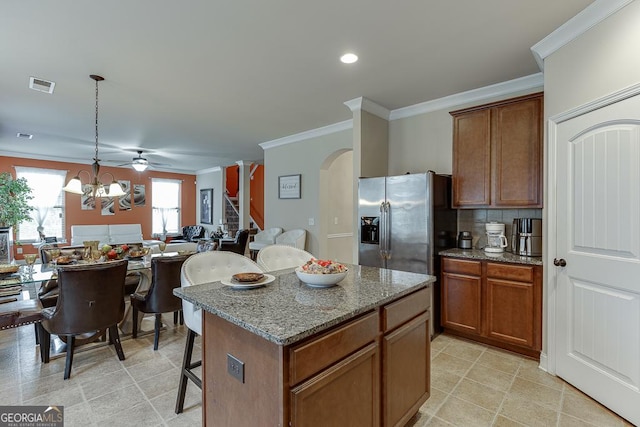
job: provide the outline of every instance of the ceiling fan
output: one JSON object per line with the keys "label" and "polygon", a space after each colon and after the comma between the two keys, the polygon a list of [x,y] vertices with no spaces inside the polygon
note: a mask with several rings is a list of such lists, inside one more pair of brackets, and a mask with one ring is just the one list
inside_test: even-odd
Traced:
{"label": "ceiling fan", "polygon": [[143,150],[136,150],[139,156],[132,158],[131,162],[124,163],[116,166],[125,166],[129,165],[133,167],[136,171],[141,172],[145,171],[149,166],[170,166],[169,164],[163,163],[149,162],[146,158],[142,157]]}

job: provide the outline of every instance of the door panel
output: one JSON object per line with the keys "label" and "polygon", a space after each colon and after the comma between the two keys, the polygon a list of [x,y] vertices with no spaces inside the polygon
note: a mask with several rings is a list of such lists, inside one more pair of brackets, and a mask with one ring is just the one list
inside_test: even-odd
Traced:
{"label": "door panel", "polygon": [[[385,200],[385,177],[377,177],[373,178],[359,179],[358,196],[359,200],[358,213],[358,225],[362,217],[380,218],[380,206]],[[379,240],[379,244],[367,243],[362,243],[363,239],[360,226],[358,229],[359,255],[358,262],[361,265],[376,267],[384,267],[384,263],[380,253],[382,239]],[[378,221],[378,230],[380,232],[380,225]]]}
{"label": "door panel", "polygon": [[427,174],[412,174],[397,176],[387,177],[386,190],[387,201],[390,205],[390,256],[387,261],[387,268],[404,271],[428,274],[428,237],[427,230],[429,218],[428,200],[430,196],[427,191]]}
{"label": "door panel", "polygon": [[640,283],[640,157],[640,99],[636,96],[571,119],[558,125],[557,140],[557,237],[556,258],[566,259],[566,267],[557,267],[556,346],[558,375],[634,423],[640,424]]}

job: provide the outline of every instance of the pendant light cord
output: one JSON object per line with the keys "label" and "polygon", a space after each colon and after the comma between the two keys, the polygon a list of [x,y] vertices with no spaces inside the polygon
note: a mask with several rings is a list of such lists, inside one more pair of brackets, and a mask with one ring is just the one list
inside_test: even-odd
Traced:
{"label": "pendant light cord", "polygon": [[98,84],[99,80],[95,78],[95,85],[96,83],[95,92],[96,101],[95,104],[95,159],[93,159],[97,162],[99,161],[98,154],[98,110],[99,112],[98,105],[98,98],[99,94],[98,89]]}

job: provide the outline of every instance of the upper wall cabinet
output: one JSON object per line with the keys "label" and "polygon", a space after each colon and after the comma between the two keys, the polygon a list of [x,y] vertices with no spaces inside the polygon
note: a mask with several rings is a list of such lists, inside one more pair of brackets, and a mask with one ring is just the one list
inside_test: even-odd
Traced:
{"label": "upper wall cabinet", "polygon": [[485,208],[489,207],[502,208],[542,208],[542,121],[543,93],[537,93],[494,103],[452,112],[453,122],[453,206],[459,208]]}

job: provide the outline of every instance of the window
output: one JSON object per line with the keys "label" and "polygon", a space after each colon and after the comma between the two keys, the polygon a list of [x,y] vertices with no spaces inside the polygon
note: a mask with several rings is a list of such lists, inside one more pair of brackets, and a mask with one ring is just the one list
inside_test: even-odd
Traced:
{"label": "window", "polygon": [[180,233],[180,220],[181,180],[157,179],[153,178],[152,181],[152,233],[158,235],[170,233]]}
{"label": "window", "polygon": [[65,239],[65,211],[63,186],[67,171],[24,167],[16,167],[16,178],[26,178],[34,197],[31,201],[31,205],[35,208],[31,214],[33,221],[21,223],[18,228],[17,239],[23,242],[36,241],[40,240],[40,235]]}

